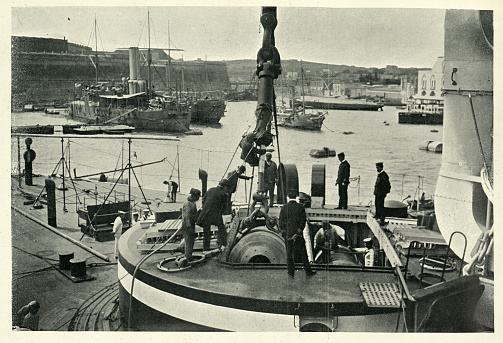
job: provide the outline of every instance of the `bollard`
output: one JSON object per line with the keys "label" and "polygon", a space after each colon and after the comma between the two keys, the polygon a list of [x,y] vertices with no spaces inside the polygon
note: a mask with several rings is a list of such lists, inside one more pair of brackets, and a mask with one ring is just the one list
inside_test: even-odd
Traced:
{"label": "bollard", "polygon": [[71,276],[78,277],[85,277],[86,275],[86,263],[85,259],[76,259],[74,258],[70,260],[70,264]]}
{"label": "bollard", "polygon": [[45,182],[45,186],[47,194],[47,210],[48,224],[53,227],[56,227],[56,201],[55,190],[56,186],[54,181],[50,179],[46,179]]}
{"label": "bollard", "polygon": [[35,151],[30,148],[30,147],[32,143],[32,140],[29,136],[25,141],[27,149],[23,155],[23,157],[25,161],[25,184],[28,185],[33,185],[32,176],[32,163],[35,158],[36,158],[36,154]]}
{"label": "bollard", "polygon": [[59,254],[59,268],[62,270],[70,270],[71,268],[70,259],[71,261],[74,257],[74,252],[65,252]]}

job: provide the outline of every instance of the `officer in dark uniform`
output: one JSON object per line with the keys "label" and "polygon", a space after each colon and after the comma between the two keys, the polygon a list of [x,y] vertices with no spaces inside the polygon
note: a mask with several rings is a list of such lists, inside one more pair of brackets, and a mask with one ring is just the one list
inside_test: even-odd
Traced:
{"label": "officer in dark uniform", "polygon": [[285,240],[286,247],[288,275],[293,278],[295,270],[295,259],[300,258],[303,264],[307,276],[313,275],[317,272],[311,268],[308,258],[303,232],[307,219],[304,206],[296,201],[296,196],[295,192],[288,192],[289,201],[282,206],[279,217],[279,222],[280,230]]}
{"label": "officer in dark uniform", "polygon": [[388,175],[383,169],[383,162],[376,162],[376,169],[378,174],[376,180],[374,189],[375,203],[376,210],[374,218],[378,219],[380,221],[380,225],[384,225],[385,217],[384,204],[385,198],[390,191],[391,187]]}
{"label": "officer in dark uniform", "polygon": [[338,171],[338,176],[336,181],[336,185],[338,185],[339,189],[339,202],[338,209],[347,209],[348,203],[348,192],[347,194],[348,189],[350,173],[350,164],[346,161],[344,152],[340,152],[338,156],[340,163]]}

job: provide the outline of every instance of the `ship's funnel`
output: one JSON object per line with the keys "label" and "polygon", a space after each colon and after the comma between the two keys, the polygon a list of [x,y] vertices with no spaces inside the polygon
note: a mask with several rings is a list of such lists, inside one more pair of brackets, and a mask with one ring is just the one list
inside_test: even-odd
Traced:
{"label": "ship's funnel", "polygon": [[129,50],[129,64],[130,76],[130,80],[137,80],[138,78],[139,64],[139,48],[137,47],[130,47]]}
{"label": "ship's funnel", "polygon": [[[442,166],[440,171],[435,194],[435,210],[439,228],[447,242],[455,231],[463,233],[467,239],[465,261],[469,261],[477,248],[477,242],[481,234],[491,229],[492,223],[491,204],[482,185],[481,171],[485,170],[492,181],[493,147],[492,137],[493,125],[493,49],[486,33],[488,26],[485,22],[487,17],[482,11],[464,10],[447,10],[445,18],[445,43],[442,90],[445,98]],[[461,234],[453,234],[452,238],[451,249],[460,257],[464,255],[464,240]]]}

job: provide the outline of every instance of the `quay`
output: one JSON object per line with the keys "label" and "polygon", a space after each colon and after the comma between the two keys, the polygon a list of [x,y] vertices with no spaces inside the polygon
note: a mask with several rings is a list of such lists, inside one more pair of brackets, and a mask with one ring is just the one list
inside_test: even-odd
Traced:
{"label": "quay", "polygon": [[[77,209],[103,200],[103,196],[108,193],[113,184],[76,180],[76,189],[90,189],[89,193],[79,194],[78,199],[71,182],[67,182],[66,198],[64,206],[61,190],[56,190],[57,227],[48,226],[47,207],[35,208],[26,200],[36,198],[41,194],[45,177],[33,177],[33,186],[19,185],[17,177],[11,177],[11,227],[12,249],[12,317],[14,320],[17,310],[34,299],[41,304],[39,329],[45,331],[109,331],[122,330],[118,315],[118,292],[117,263],[114,257],[114,240],[99,241],[80,230]],[[135,210],[144,212],[149,206],[157,211],[179,211],[187,195],[178,193],[177,203],[163,203],[166,192],[156,190],[142,189],[149,204],[142,203],[140,188],[131,186],[131,196],[135,201]],[[75,260],[84,261],[86,266],[85,277],[72,277],[70,272],[59,268],[60,255],[73,252]],[[127,185],[117,183],[112,200],[127,199]],[[57,185],[62,180],[56,180]]]}

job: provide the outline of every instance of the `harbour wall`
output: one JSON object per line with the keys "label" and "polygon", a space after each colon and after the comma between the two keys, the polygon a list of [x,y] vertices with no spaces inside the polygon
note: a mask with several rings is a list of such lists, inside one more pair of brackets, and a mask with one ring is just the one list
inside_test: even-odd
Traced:
{"label": "harbour wall", "polygon": [[[13,37],[11,61],[12,75],[11,81],[12,91],[12,109],[22,108],[26,104],[37,104],[57,102],[62,103],[73,100],[76,96],[75,83],[91,85],[96,83],[96,73],[100,82],[107,82],[113,85],[120,83],[122,78],[129,76],[129,61],[127,51],[105,52],[99,52],[96,64],[96,53],[83,49],[79,50],[69,43],[64,45],[64,39],[57,45],[52,38],[47,41],[46,49],[57,48],[63,51],[44,50],[40,42],[36,39],[37,44],[19,44]],[[230,86],[226,62],[221,62],[197,60],[193,61],[170,60],[154,59],[150,69],[151,80],[153,88],[160,92],[181,90],[199,92],[204,91],[229,90]],[[141,63],[140,74],[141,79],[147,79],[148,69],[146,63]]]}

